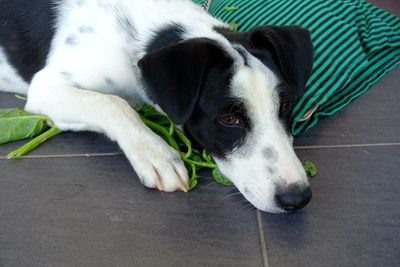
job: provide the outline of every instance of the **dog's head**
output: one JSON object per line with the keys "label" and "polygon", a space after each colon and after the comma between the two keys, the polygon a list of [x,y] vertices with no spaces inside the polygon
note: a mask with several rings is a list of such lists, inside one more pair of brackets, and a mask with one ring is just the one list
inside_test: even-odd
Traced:
{"label": "dog's head", "polygon": [[311,194],[306,174],[293,149],[292,143],[293,139],[290,133],[291,113],[296,101],[304,92],[304,88],[312,70],[313,52],[309,31],[298,27],[288,26],[284,27],[258,27],[246,33],[235,33],[228,30],[217,30],[220,35],[224,36],[223,41],[205,38],[194,38],[165,47],[146,55],[139,63],[144,81],[153,98],[175,123],[182,124],[193,139],[212,154],[222,173],[233,182],[241,192],[255,207],[268,212],[281,212],[301,208],[309,202]]}

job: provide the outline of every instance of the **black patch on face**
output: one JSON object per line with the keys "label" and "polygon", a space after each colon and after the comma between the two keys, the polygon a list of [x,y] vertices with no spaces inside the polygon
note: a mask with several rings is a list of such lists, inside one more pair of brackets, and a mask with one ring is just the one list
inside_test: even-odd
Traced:
{"label": "black patch on face", "polygon": [[54,1],[46,1],[34,0],[30,1],[20,0],[14,0],[12,1],[0,1],[0,44],[4,51],[11,65],[15,67],[18,73],[25,81],[30,82],[34,74],[43,68],[49,51],[51,41],[53,37],[55,29],[56,11]]}
{"label": "black patch on face", "polygon": [[[231,94],[230,89],[230,85],[233,75],[233,69],[231,65],[230,68],[222,69],[214,69],[209,72],[205,80],[199,100],[193,113],[185,125],[185,130],[198,142],[200,146],[208,150],[212,155],[223,158],[230,153],[233,149],[242,145],[247,135],[251,131],[252,126],[243,102],[239,99],[234,98]],[[241,127],[233,126],[226,126],[220,123],[218,119],[227,114],[234,114],[238,116],[241,121]]]}
{"label": "black patch on face", "polygon": [[155,33],[154,32],[154,36],[148,44],[146,48],[146,52],[149,53],[167,46],[173,44],[183,41],[183,36],[186,31],[184,27],[182,25],[178,24],[171,24],[164,27]]}

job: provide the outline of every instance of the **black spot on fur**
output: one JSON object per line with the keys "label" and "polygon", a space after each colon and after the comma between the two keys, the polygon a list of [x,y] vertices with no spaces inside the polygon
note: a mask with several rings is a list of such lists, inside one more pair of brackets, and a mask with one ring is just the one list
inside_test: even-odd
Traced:
{"label": "black spot on fur", "polygon": [[78,30],[80,33],[90,33],[94,32],[94,31],[93,27],[85,25],[83,25],[79,27]]}
{"label": "black spot on fur", "polygon": [[267,166],[267,170],[269,174],[272,174],[270,175],[276,174],[277,170],[276,172],[276,168],[269,166]]}
{"label": "black spot on fur", "polygon": [[2,81],[6,83],[10,83],[11,81],[11,79],[7,77],[2,77]]}
{"label": "black spot on fur", "polygon": [[64,72],[60,72],[60,74],[65,80],[70,81],[72,80],[72,74],[70,72],[62,71]]}
{"label": "black spot on fur", "polygon": [[19,74],[24,80],[29,82],[32,78],[34,74],[44,67],[45,61],[49,52],[50,44],[54,34],[56,15],[57,17],[54,1],[30,0],[15,0],[11,1],[0,1],[0,44],[7,56],[10,64],[14,66]]}
{"label": "black spot on fur", "polygon": [[84,0],[76,0],[76,2],[75,2],[77,6],[82,6],[86,4],[86,1]]}
{"label": "black spot on fur", "polygon": [[65,81],[69,83],[73,86],[77,88],[85,89],[84,87],[75,81],[73,76],[72,73],[65,71],[61,72],[60,71],[60,75],[65,79]]}
{"label": "black spot on fur", "polygon": [[76,46],[78,43],[78,39],[76,35],[71,35],[67,36],[65,40],[65,44],[66,44],[70,46]]}
{"label": "black spot on fur", "polygon": [[272,147],[265,147],[262,152],[264,157],[268,160],[270,161],[274,161],[278,160],[278,158],[279,156],[277,151]]}
{"label": "black spot on fur", "polygon": [[146,49],[147,53],[160,49],[169,45],[183,41],[183,35],[186,31],[184,27],[182,25],[178,24],[171,24],[169,25],[164,27],[155,33],[154,32],[154,36],[148,44]]}
{"label": "black spot on fur", "polygon": [[105,77],[104,79],[107,85],[110,86],[116,86],[116,83],[110,78],[109,77]]}

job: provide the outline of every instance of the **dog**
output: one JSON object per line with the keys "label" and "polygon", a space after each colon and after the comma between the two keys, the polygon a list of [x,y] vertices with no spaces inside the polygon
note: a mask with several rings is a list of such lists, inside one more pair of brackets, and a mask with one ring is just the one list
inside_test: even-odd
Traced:
{"label": "dog", "polygon": [[293,149],[293,139],[290,130],[292,108],[304,92],[306,83],[312,71],[313,49],[310,33],[305,29],[295,26],[261,26],[242,33],[232,31],[227,24],[211,16],[200,7],[187,0],[0,0],[0,90],[28,95],[25,111],[48,115],[61,130],[79,131],[86,130],[102,133],[118,143],[135,170],[141,182],[147,187],[169,192],[188,189],[188,173],[178,153],[142,123],[141,119],[131,106],[146,103],[153,105],[166,114],[190,136],[195,143],[208,150],[215,160],[221,172],[232,181],[247,200],[260,210],[273,213],[287,212],[304,207],[311,199],[311,192],[307,176]]}

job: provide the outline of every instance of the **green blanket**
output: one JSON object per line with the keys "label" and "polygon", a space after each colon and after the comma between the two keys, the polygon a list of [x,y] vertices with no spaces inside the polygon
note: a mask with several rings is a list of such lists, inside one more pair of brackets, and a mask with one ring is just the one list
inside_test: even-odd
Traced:
{"label": "green blanket", "polygon": [[292,130],[295,135],[305,131],[315,125],[320,117],[329,116],[340,110],[375,84],[388,72],[400,64],[400,19],[362,0],[207,0],[193,0],[198,4],[203,6],[213,15],[228,23],[235,22],[238,26],[238,31],[246,31],[253,27],[261,25],[298,25],[310,30],[314,44],[315,54],[314,69],[306,88],[306,92],[293,111],[294,121]]}

